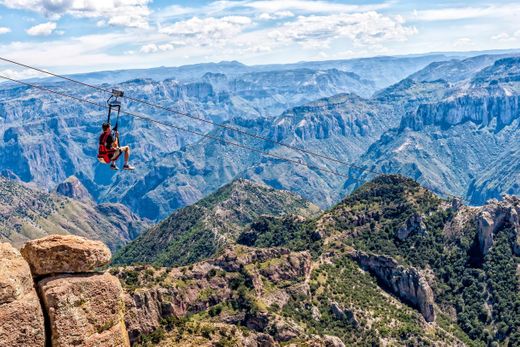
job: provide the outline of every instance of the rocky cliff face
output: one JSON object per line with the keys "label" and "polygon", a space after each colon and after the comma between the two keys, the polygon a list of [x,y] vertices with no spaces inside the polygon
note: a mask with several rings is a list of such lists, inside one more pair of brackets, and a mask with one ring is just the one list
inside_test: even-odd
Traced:
{"label": "rocky cliff face", "polygon": [[[388,131],[355,163],[368,171],[395,172],[417,179],[435,191],[470,198],[472,203],[482,204],[488,199],[505,193],[518,194],[518,173],[515,154],[519,149],[517,140],[520,118],[518,68],[520,59],[514,58],[497,59],[493,64],[475,73],[473,69],[461,82],[441,89],[442,94],[405,107],[399,128]],[[416,89],[416,86],[441,82],[419,82],[411,79],[405,90]],[[370,176],[366,173],[359,174],[359,168],[350,172],[357,179],[366,180]],[[345,185],[351,189],[357,184],[353,180]],[[385,95],[396,87],[391,87],[380,95]],[[395,94],[390,93],[385,100],[388,102]]]}
{"label": "rocky cliff face", "polygon": [[[123,317],[123,296],[121,284],[118,279],[107,273],[96,272],[97,268],[107,264],[110,259],[110,250],[100,242],[92,241],[76,236],[61,236],[57,235],[29,242],[22,248],[23,259],[17,251],[7,244],[0,244],[1,262],[0,285],[2,297],[0,304],[0,346],[12,347],[23,346],[49,346],[58,347],[81,346],[130,346]],[[34,288],[38,289],[38,297]]]}
{"label": "rocky cliff face", "polygon": [[512,196],[505,196],[503,201],[491,200],[485,205],[479,208],[475,220],[478,230],[478,239],[480,251],[483,257],[487,255],[494,242],[497,233],[507,224],[513,229],[512,245],[514,253],[520,257],[520,198]]}
{"label": "rocky cliff face", "polygon": [[45,340],[44,319],[41,306],[36,292],[29,267],[18,251],[10,245],[6,243],[0,243],[0,347],[45,347]]}
{"label": "rocky cliff face", "polygon": [[[222,306],[231,301],[237,300],[237,283],[245,283],[248,288],[260,298],[273,298],[277,295],[265,287],[263,279],[274,283],[297,284],[309,275],[311,259],[308,253],[291,253],[285,249],[254,250],[241,247],[229,249],[221,256],[214,259],[196,264],[189,268],[179,268],[154,270],[149,266],[120,268],[113,271],[131,289],[126,297],[126,320],[131,340],[136,341],[162,327],[162,322],[173,317],[177,319],[196,314],[215,306]],[[267,331],[269,327],[277,322],[276,318],[261,310],[257,312],[229,312],[222,317],[224,322],[235,324],[240,323],[256,332],[259,340],[263,335],[258,334]],[[261,263],[265,265],[259,270],[253,265]],[[253,300],[252,297],[244,297],[240,300]],[[164,285],[171,282],[171,286]]]}
{"label": "rocky cliff face", "polygon": [[435,303],[433,293],[426,279],[414,268],[406,268],[398,264],[399,263],[390,257],[367,254],[362,252],[357,252],[354,257],[362,267],[374,273],[381,282],[395,294],[403,300],[417,307],[427,322],[433,322],[435,319],[434,305]]}

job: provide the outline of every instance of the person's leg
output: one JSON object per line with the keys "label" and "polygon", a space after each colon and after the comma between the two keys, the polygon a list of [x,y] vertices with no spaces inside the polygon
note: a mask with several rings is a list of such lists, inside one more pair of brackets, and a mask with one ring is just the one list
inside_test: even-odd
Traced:
{"label": "person's leg", "polygon": [[130,150],[129,146],[125,146],[121,148],[124,153],[124,161],[125,159],[124,167],[122,167],[126,170],[134,170],[134,167],[133,167],[128,164],[130,152]]}
{"label": "person's leg", "polygon": [[124,161],[125,165],[128,164],[129,160],[130,150],[129,146],[125,146],[121,148],[124,153]]}
{"label": "person's leg", "polygon": [[119,157],[121,153],[121,151],[118,147],[118,149],[116,149],[111,159],[111,165],[110,165],[113,170],[118,170],[116,163],[116,162]]}

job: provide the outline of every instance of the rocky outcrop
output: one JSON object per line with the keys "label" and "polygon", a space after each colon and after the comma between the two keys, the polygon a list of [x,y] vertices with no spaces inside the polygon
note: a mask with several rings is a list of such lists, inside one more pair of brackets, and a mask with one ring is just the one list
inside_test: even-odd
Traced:
{"label": "rocky outcrop", "polygon": [[423,221],[423,217],[418,214],[414,214],[398,229],[397,233],[397,237],[402,241],[406,239],[409,235],[413,233],[424,234],[427,232],[426,227]]}
{"label": "rocky outcrop", "polygon": [[[311,255],[307,252],[291,252],[284,248],[258,249],[239,246],[227,249],[219,257],[187,267],[155,270],[148,266],[127,267],[113,270],[115,274],[124,281],[137,276],[138,288],[127,292],[125,299],[126,310],[125,319],[131,341],[135,341],[140,335],[149,334],[160,327],[161,320],[168,317],[182,317],[209,309],[211,307],[231,300],[236,293],[236,283],[247,283],[257,295],[256,299],[268,304],[276,303],[282,308],[288,300],[288,293],[302,289],[297,286],[309,276],[311,265]],[[300,334],[299,326],[260,310],[255,314],[239,311],[232,315],[224,315],[221,320],[229,324],[240,324],[259,333],[270,331],[276,332],[274,336],[276,341],[286,341]],[[285,286],[283,294],[271,288],[278,283]],[[269,289],[263,288],[266,281],[271,283]],[[158,283],[159,277],[164,281]]]}
{"label": "rocky outcrop", "polygon": [[38,286],[43,300],[44,307],[48,313],[52,335],[52,346],[128,346],[129,342],[124,321],[122,293],[121,284],[116,277],[106,274],[71,275],[63,275],[47,278],[39,282]]}
{"label": "rocky outcrop", "polygon": [[424,276],[421,275],[418,270],[412,267],[407,268],[398,264],[398,262],[389,257],[369,254],[358,251],[353,254],[354,259],[365,269],[373,273],[377,277],[379,281],[393,293],[404,301],[409,303],[419,310],[427,322],[433,322],[435,319],[433,292]]}
{"label": "rocky outcrop", "polygon": [[[107,247],[100,242],[74,236],[53,235],[42,239],[31,241],[23,247],[21,252],[25,260],[16,250],[0,247],[0,335],[0,347],[35,346],[68,347],[73,346],[96,347],[123,347],[130,346],[124,320],[123,290],[118,279],[110,274],[95,272],[96,268],[109,262],[111,255]],[[39,298],[33,286],[33,277],[36,282]],[[2,344],[4,340],[9,342],[6,346]]]}
{"label": "rocky outcrop", "polygon": [[38,297],[35,291],[29,267],[18,251],[6,243],[0,243],[0,347],[43,347],[45,343],[44,320]]}
{"label": "rocky outcrop", "polygon": [[111,258],[111,252],[102,242],[89,240],[83,237],[68,235],[52,235],[47,237],[27,242],[21,250],[22,255],[28,262],[31,268],[33,275],[39,276],[51,274],[92,272],[97,268],[109,263]]}
{"label": "rocky outcrop", "polygon": [[323,340],[325,347],[345,347],[345,345],[339,337],[335,336],[325,335],[323,338]]}
{"label": "rocky outcrop", "polygon": [[74,176],[70,176],[70,177],[56,187],[56,193],[71,198],[87,202],[93,201],[91,195],[78,178]]}
{"label": "rocky outcrop", "polygon": [[512,247],[516,255],[520,255],[520,197],[505,195],[503,201],[499,201],[495,199],[489,200],[487,204],[480,209],[476,217],[476,222],[478,233],[479,248],[483,257],[486,255],[493,244],[494,235],[502,229],[507,222],[512,229],[514,230],[514,235]]}
{"label": "rocky outcrop", "polygon": [[353,311],[349,309],[342,308],[338,303],[334,302],[332,302],[330,306],[330,309],[332,314],[337,320],[349,322],[351,324],[355,327],[359,327],[359,323],[357,320]]}

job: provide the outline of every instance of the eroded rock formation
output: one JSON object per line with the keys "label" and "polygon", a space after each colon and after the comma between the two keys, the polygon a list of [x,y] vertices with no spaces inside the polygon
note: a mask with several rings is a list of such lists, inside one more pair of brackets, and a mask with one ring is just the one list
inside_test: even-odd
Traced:
{"label": "eroded rock formation", "polygon": [[433,292],[424,276],[423,276],[413,267],[407,268],[398,264],[398,262],[389,257],[369,254],[358,251],[353,254],[354,259],[356,259],[362,267],[373,273],[382,283],[398,297],[416,307],[421,313],[427,322],[433,322],[435,319]]}
{"label": "eroded rock formation", "polygon": [[122,292],[122,288],[118,279],[108,273],[103,274],[75,275],[61,275],[44,279],[38,283],[45,310],[48,314],[51,326],[52,336],[52,346],[128,346],[129,342],[124,322]]}
{"label": "eroded rock formation", "polygon": [[[150,278],[162,278],[163,282],[171,285],[157,284],[146,285],[127,293],[125,299],[126,310],[125,319],[130,338],[133,341],[141,335],[150,333],[160,327],[161,319],[169,317],[181,317],[206,310],[212,306],[231,300],[236,293],[235,284],[245,282],[252,287],[258,298],[262,298],[266,302],[277,302],[282,306],[288,299],[287,294],[265,289],[263,284],[265,280],[277,283],[284,281],[287,285],[286,292],[301,290],[301,285],[309,275],[311,270],[311,255],[307,252],[291,252],[284,248],[262,249],[237,247],[228,249],[218,258],[195,264],[189,267],[154,270],[148,266],[128,267],[115,270],[118,276],[124,281],[136,274],[150,273]],[[276,341],[286,341],[300,334],[297,326],[268,313],[261,311],[254,315],[240,313],[224,318],[228,324],[241,324],[259,333],[269,330],[276,332],[274,336]]]}
{"label": "eroded rock formation", "polygon": [[18,251],[10,245],[6,243],[0,243],[0,347],[43,347],[45,343],[44,319],[37,294],[34,287],[29,267]]}
{"label": "eroded rock formation", "polygon": [[70,176],[70,177],[56,187],[56,193],[68,197],[78,200],[89,202],[93,201],[92,197],[88,191],[78,178],[74,176]]}
{"label": "eroded rock formation", "polygon": [[418,214],[414,214],[398,229],[397,233],[397,237],[401,240],[405,240],[410,234],[415,233],[423,234],[427,232],[422,216]]}
{"label": "eroded rock formation", "polygon": [[70,235],[51,235],[51,236],[27,242],[21,250],[22,255],[28,262],[31,268],[33,275],[38,276],[51,274],[74,273],[92,272],[98,267],[108,264],[111,258],[111,253],[107,246],[99,241],[94,241],[81,237]]}
{"label": "eroded rock formation", "polygon": [[476,217],[476,223],[478,231],[478,235],[479,247],[482,255],[485,256],[493,244],[494,235],[507,223],[514,229],[515,235],[513,243],[513,249],[516,255],[520,255],[520,197],[505,195],[503,201],[499,201],[495,199],[489,200],[487,204],[481,207]]}
{"label": "eroded rock formation", "polygon": [[23,248],[21,254],[8,244],[0,244],[0,347],[41,347],[45,346],[60,347],[78,346],[91,347],[126,347],[130,345],[124,321],[124,313],[123,290],[118,279],[107,273],[95,272],[97,268],[107,264],[111,257],[110,251],[102,243],[75,236],[66,236],[55,235],[29,242]]}

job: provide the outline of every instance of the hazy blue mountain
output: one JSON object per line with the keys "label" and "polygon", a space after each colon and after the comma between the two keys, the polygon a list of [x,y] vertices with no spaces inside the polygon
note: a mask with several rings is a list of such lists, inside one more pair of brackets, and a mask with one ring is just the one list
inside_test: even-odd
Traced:
{"label": "hazy blue mountain", "polygon": [[[154,219],[163,217],[173,210],[196,201],[237,177],[244,177],[264,182],[278,189],[288,189],[323,207],[329,206],[340,198],[344,177],[298,165],[209,139],[204,139],[153,162],[148,173],[136,181],[126,177],[116,185],[113,196],[107,197],[109,201],[121,201],[141,215]],[[229,125],[285,144],[306,149],[336,158],[349,163],[357,159],[386,129],[396,126],[399,122],[390,106],[361,98],[351,94],[344,94],[314,102],[307,105],[294,108],[273,119],[260,118],[255,120],[234,119]],[[214,130],[210,135],[276,155],[293,159],[314,167],[318,166],[346,174],[348,168],[343,165],[296,151],[282,146],[249,137],[231,130]]]}
{"label": "hazy blue mountain", "polygon": [[426,67],[408,77],[415,81],[421,82],[426,81],[431,82],[439,80],[443,80],[450,83],[460,83],[472,78],[475,74],[484,68],[493,64],[498,59],[507,57],[509,55],[491,55],[488,54],[464,59],[454,59],[446,61],[433,62]]}
{"label": "hazy blue mountain", "polygon": [[[399,172],[422,182],[437,192],[453,194],[469,198],[474,203],[482,203],[490,197],[497,197],[504,193],[519,194],[519,176],[517,163],[520,145],[520,57],[501,59],[478,72],[464,84],[451,90],[443,99],[423,103],[404,115],[398,128],[388,131],[357,161],[358,165],[369,170],[384,172]],[[351,171],[353,177],[363,180],[368,175],[355,169]],[[357,186],[359,182],[353,181],[347,182],[347,187]]]}
{"label": "hazy blue mountain", "polygon": [[[173,68],[185,73],[185,79],[169,78],[158,81],[152,78],[137,78],[116,85],[104,84],[104,88],[116,87],[135,97],[152,101],[215,122],[222,122],[250,133],[324,154],[372,171],[399,172],[417,179],[437,191],[471,197],[477,202],[504,192],[514,193],[518,190],[514,175],[497,172],[496,168],[502,167],[509,172],[512,166],[503,165],[505,153],[517,154],[518,124],[518,58],[489,55],[432,62],[446,56],[429,56],[416,57],[391,57],[250,67],[234,62]],[[78,177],[96,201],[123,202],[141,215],[154,219],[165,216],[174,210],[196,201],[238,177],[248,178],[298,193],[322,207],[327,207],[336,202],[346,192],[374,175],[308,155],[204,123],[132,102],[124,104],[127,109],[153,116],[157,119],[298,161],[350,175],[350,179],[297,165],[187,133],[126,117],[121,118],[123,143],[131,145],[133,160],[138,170],[131,175],[112,172],[95,161],[100,124],[105,116],[103,111],[23,87],[4,84],[0,94],[0,154],[0,172],[51,189],[71,175]],[[104,104],[106,96],[83,87],[45,80],[46,87],[74,94]],[[375,93],[382,80],[376,76],[379,72],[391,79],[410,70],[411,75]],[[419,65],[425,66],[421,71],[412,70]]]}
{"label": "hazy blue mountain", "polygon": [[324,70],[337,69],[342,71],[355,73],[363,79],[374,81],[377,90],[394,83],[436,61],[444,61],[452,57],[456,59],[463,59],[466,55],[449,53],[439,54],[428,54],[412,56],[401,56],[395,57],[387,56],[338,60],[301,62],[289,64],[245,65],[237,61],[225,61],[218,63],[205,63],[173,67],[161,67],[146,69],[132,69],[109,71],[103,71],[70,75],[72,77],[88,83],[100,84],[105,83],[120,83],[128,80],[142,78],[149,78],[157,81],[161,81],[167,78],[172,78],[184,82],[191,82],[199,80],[207,73],[220,73],[234,78],[245,73],[266,72],[307,69],[314,70]]}
{"label": "hazy blue mountain", "polygon": [[[97,141],[101,124],[106,116],[104,110],[26,87],[4,84],[0,94],[0,117],[2,124],[0,131],[0,168],[9,170],[25,182],[33,181],[44,187],[52,188],[72,174],[79,177],[94,197],[106,193],[114,175],[96,162]],[[220,73],[205,73],[200,80],[192,82],[180,82],[174,79],[167,79],[159,82],[151,79],[135,79],[114,86],[133,97],[147,100],[206,120],[221,123],[237,117],[254,119],[274,117],[288,108],[323,97],[345,92],[358,92],[362,94],[370,94],[375,90],[372,82],[364,80],[352,73],[335,70],[319,70],[300,69],[284,71],[249,73],[240,78],[233,78]],[[122,142],[133,147],[132,155],[141,171],[147,171],[147,163],[155,158],[159,158],[199,139],[192,134],[140,121],[124,115],[121,120]],[[212,125],[133,102],[123,104],[126,109],[145,114],[159,120],[204,133],[212,130]],[[103,105],[108,97],[85,87],[79,87],[71,83],[57,83],[46,81],[46,87],[85,98]],[[113,86],[107,84],[102,86],[108,89]]]}

